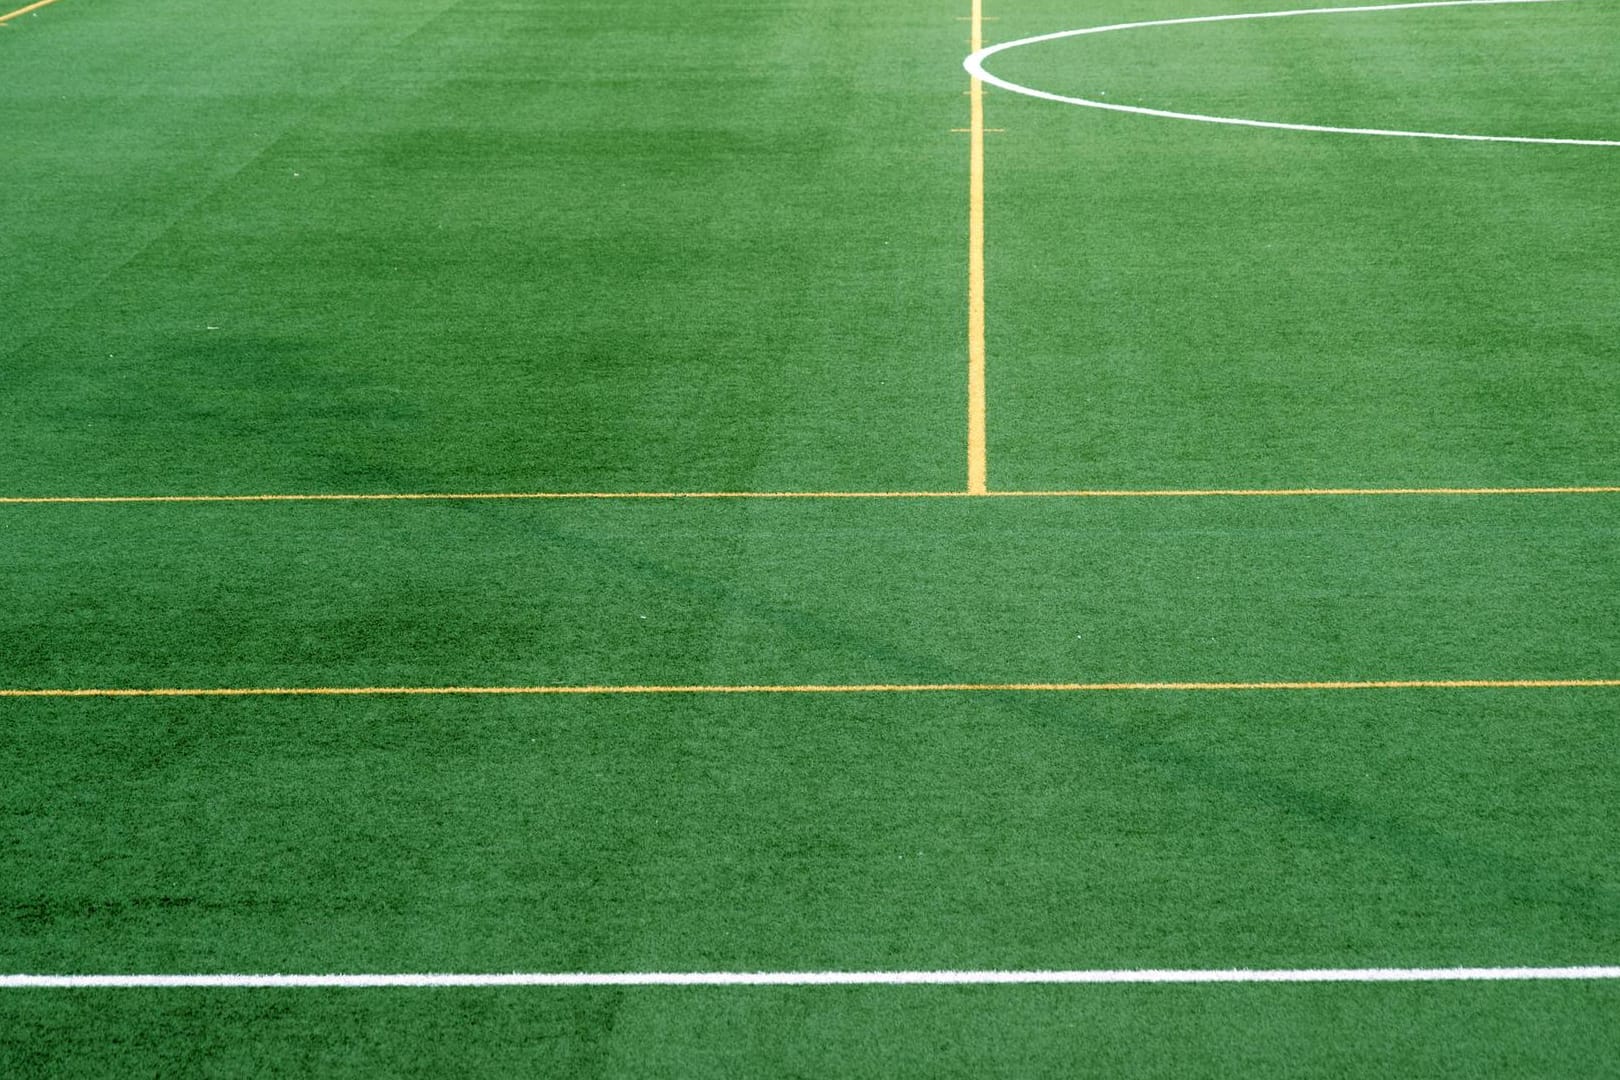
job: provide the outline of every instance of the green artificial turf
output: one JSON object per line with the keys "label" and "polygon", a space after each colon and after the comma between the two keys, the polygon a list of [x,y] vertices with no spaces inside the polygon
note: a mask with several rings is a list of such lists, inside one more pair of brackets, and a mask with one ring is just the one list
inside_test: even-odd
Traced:
{"label": "green artificial turf", "polygon": [[828,501],[66,506],[0,508],[1,580],[13,608],[1,635],[10,686],[220,686],[865,683],[869,682],[1613,677],[1620,668],[1620,564],[1612,557],[1620,527],[1620,500],[1598,496],[1481,499]]}
{"label": "green artificial turf", "polygon": [[8,710],[24,749],[9,752],[6,970],[39,971],[630,971],[1457,966],[1585,963],[1620,947],[1614,849],[1612,693],[1386,691],[1356,694],[1158,695],[1139,700],[1028,695],[933,695],[920,701],[869,697],[151,703],[28,703]]}
{"label": "green artificial turf", "polygon": [[[0,28],[0,496],[476,491],[960,491],[965,480],[967,150],[966,4],[355,1],[230,9],[191,0],[62,0]],[[1566,687],[1333,691],[0,699],[0,973],[397,972],[1572,965],[1620,958],[1619,689]],[[0,689],[1620,678],[1620,498],[1589,496],[0,504]],[[989,91],[987,139],[989,464],[994,489],[1615,485],[1620,150],[1404,141],[1236,129],[1090,111]],[[1598,1075],[1620,1069],[1615,983],[1567,984],[437,990],[0,990],[0,1074],[1071,1075]],[[1612,138],[1613,4],[1582,1],[1128,31],[1004,53],[990,69],[1050,91],[1297,122]],[[1027,2],[990,6],[992,41],[1116,21],[1233,11],[1218,0]]]}
{"label": "green artificial turf", "polygon": [[389,490],[606,490],[959,487],[961,474],[962,226],[966,169],[958,21],[924,9],[876,14],[855,2],[691,8],[629,0],[591,5],[297,2],[224,16],[203,0],[115,2],[41,12],[4,37],[6,91],[25,152],[0,159],[0,183],[24,196],[0,209],[0,235],[27,255],[0,261],[0,288],[25,315],[0,345],[12,393],[0,401],[0,459],[17,463],[7,493],[67,494]]}
{"label": "green artificial turf", "polygon": [[[1528,486],[1611,484],[1620,450],[1620,280],[1612,266],[1620,240],[1620,166],[1616,148],[1478,144],[1243,129],[1095,111],[991,91],[988,123],[1008,128],[987,146],[991,486],[1006,489],[1146,487]],[[1580,3],[1319,16],[1123,31],[1015,49],[992,58],[991,72],[1042,90],[1159,108],[1293,122],[1497,134],[1620,139],[1612,113],[1619,46],[1612,4]],[[998,41],[1124,20],[1290,7],[1206,1],[1194,4],[1019,2],[993,24]]]}
{"label": "green artificial turf", "polygon": [[[0,1036],[0,1053],[26,1038],[30,1054],[10,1059],[39,1071],[240,1075],[376,1074],[435,1076],[454,1074],[693,1076],[1114,1076],[1213,1077],[1271,1075],[1336,1078],[1348,1075],[1501,1076],[1583,1076],[1614,1068],[1612,1017],[1619,1002],[1613,986],[1108,988],[1102,995],[1050,988],[753,990],[399,991],[387,996],[338,991],[102,992],[18,1002]],[[407,1026],[418,1038],[396,1037]]]}

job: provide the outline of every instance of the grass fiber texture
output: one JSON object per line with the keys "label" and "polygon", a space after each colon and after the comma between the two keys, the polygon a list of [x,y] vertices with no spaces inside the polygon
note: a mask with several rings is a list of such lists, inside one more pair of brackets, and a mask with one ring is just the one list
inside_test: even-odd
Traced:
{"label": "grass fiber texture", "polygon": [[[5,498],[509,492],[966,492],[969,144],[984,139],[988,473],[991,490],[1615,486],[1620,455],[1620,151],[1249,130],[1102,112],[987,91],[987,133],[968,132],[967,3],[354,0],[242,7],[183,0],[63,0],[0,25],[0,689],[1620,679],[1620,495],[1246,498],[978,498],[10,504]],[[1608,687],[1327,691],[0,699],[0,973],[719,971],[1588,965],[1620,962],[1620,690]],[[8,1075],[1599,1075],[1620,1070],[1617,982],[1373,985],[0,991],[0,1071]],[[1010,50],[991,69],[1030,87],[1159,108],[1306,123],[1612,139],[1618,19],[1609,0],[1147,28]],[[1008,0],[987,10],[991,41],[1114,22],[1228,13],[1237,0]]]}

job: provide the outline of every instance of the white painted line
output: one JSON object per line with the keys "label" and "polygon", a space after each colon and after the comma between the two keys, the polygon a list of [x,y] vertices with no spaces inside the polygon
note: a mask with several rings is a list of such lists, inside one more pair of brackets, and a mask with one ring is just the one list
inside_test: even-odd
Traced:
{"label": "white painted line", "polygon": [[1467,6],[1566,2],[1570,0],[1428,0],[1424,2],[1247,13],[1157,20],[1107,25],[1046,34],[1000,43],[976,51],[963,62],[969,74],[989,84],[1014,93],[1060,103],[1124,113],[1217,124],[1296,131],[1481,142],[1607,147],[1620,147],[1620,140],[1488,135],[1342,127],[1280,122],[1169,111],[1056,94],[1004,80],[986,71],[983,63],[998,53],[1035,44],[1088,35],[1153,27],[1315,15],[1364,13]]}
{"label": "white painted line", "polygon": [[727,987],[742,986],[889,986],[1115,984],[1328,983],[1587,980],[1620,980],[1620,966],[1574,966],[1566,967],[1494,967],[1226,970],[980,970],[892,971],[402,974],[242,974],[0,975],[0,989],[183,988],[640,987],[667,986]]}

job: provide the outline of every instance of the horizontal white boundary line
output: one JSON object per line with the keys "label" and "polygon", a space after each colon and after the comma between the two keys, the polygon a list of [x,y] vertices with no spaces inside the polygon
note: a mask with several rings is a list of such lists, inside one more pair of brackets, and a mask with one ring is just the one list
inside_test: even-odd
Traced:
{"label": "horizontal white boundary line", "polygon": [[1574,966],[1566,967],[1497,967],[1229,970],[952,970],[926,971],[518,973],[455,974],[249,974],[0,975],[0,989],[189,988],[395,988],[480,987],[824,986],[1138,984],[1279,983],[1346,983],[1583,980],[1620,980],[1620,966]]}
{"label": "horizontal white boundary line", "polygon": [[749,694],[994,693],[1256,692],[1311,691],[1517,689],[1611,689],[1620,687],[1620,678],[1393,680],[1349,681],[1338,680],[1218,682],[1015,683],[730,685],[608,685],[468,686],[172,688],[0,688],[0,699],[135,698],[190,698],[413,696],[541,696]]}
{"label": "horizontal white boundary line", "polygon": [[971,76],[1010,92],[1054,102],[1123,113],[1216,124],[1296,131],[1477,142],[1609,147],[1620,147],[1620,140],[1488,135],[1345,127],[1291,123],[1170,111],[1054,94],[1000,78],[986,71],[983,63],[995,54],[1016,48],[1068,38],[1142,28],[1315,15],[1366,13],[1468,6],[1562,2],[1567,0],[1428,0],[1424,2],[1260,12],[1155,20],[1099,26],[1040,35],[996,44],[977,51],[965,59],[964,66]]}

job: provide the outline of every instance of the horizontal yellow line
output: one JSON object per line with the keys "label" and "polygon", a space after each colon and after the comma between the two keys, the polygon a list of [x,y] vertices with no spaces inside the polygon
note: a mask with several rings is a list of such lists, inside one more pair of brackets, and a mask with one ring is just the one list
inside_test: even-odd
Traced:
{"label": "horizontal yellow line", "polygon": [[764,499],[831,500],[1020,498],[1047,499],[1375,496],[1472,496],[1620,494],[1620,485],[1606,486],[1465,487],[1222,489],[1096,489],[968,492],[952,491],[600,492],[378,493],[332,493],[93,496],[0,496],[0,505],[191,503],[338,502],[397,501],[694,500]]}
{"label": "horizontal yellow line", "polygon": [[0,24],[3,24],[21,16],[27,14],[56,2],[56,0],[39,0],[28,5],[0,16]]}
{"label": "horizontal yellow line", "polygon": [[732,685],[615,685],[382,687],[163,688],[78,688],[0,689],[0,698],[119,698],[186,697],[533,695],[779,694],[977,692],[1107,692],[1176,691],[1187,692],[1376,690],[1381,689],[1528,689],[1620,687],[1620,678],[1608,679],[1513,679],[1322,681],[1012,683]]}
{"label": "horizontal yellow line", "polygon": [[1343,487],[1335,488],[1231,489],[1054,490],[1048,491],[991,492],[996,496],[1048,498],[1287,497],[1329,496],[1481,496],[1579,494],[1620,494],[1620,486],[1521,486],[1517,487],[1419,487],[1373,488]]}
{"label": "horizontal yellow line", "polygon": [[478,493],[363,493],[127,496],[78,496],[0,497],[0,504],[202,503],[376,501],[619,500],[742,499],[878,499],[963,497],[966,493],[953,491],[889,492],[500,492]]}

